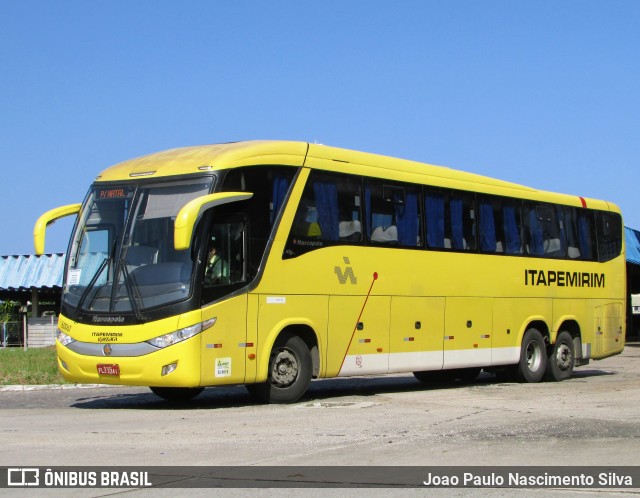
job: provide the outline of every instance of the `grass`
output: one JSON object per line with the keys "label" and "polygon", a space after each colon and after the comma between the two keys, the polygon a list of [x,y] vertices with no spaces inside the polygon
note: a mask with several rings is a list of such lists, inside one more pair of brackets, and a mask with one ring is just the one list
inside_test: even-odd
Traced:
{"label": "grass", "polygon": [[66,382],[57,371],[55,347],[37,348],[30,348],[26,351],[18,347],[11,348],[0,348],[0,385],[29,385],[52,384],[62,384]]}

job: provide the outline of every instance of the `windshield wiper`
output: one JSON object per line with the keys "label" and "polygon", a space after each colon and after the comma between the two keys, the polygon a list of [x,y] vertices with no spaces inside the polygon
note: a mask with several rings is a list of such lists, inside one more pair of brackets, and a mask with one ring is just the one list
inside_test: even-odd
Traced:
{"label": "windshield wiper", "polygon": [[145,318],[143,314],[141,313],[140,308],[137,302],[138,298],[141,302],[142,299],[138,292],[138,286],[131,283],[131,279],[130,274],[127,268],[126,262],[124,259],[120,261],[119,266],[122,270],[124,278],[125,287],[131,304],[131,307],[136,317],[139,322],[143,322]]}
{"label": "windshield wiper", "polygon": [[80,297],[77,304],[74,316],[74,321],[77,321],[84,302],[89,294],[89,293],[93,288],[100,275],[104,269],[107,265],[111,258],[107,256],[103,261],[96,272],[83,292]]}

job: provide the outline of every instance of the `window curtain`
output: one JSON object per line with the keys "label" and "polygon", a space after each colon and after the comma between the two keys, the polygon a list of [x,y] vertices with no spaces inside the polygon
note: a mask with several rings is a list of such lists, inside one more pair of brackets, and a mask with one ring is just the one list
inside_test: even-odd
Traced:
{"label": "window curtain", "polygon": [[273,178],[273,194],[272,198],[273,210],[271,214],[271,224],[273,225],[284,202],[289,186],[289,182],[287,178],[283,176],[278,175]]}
{"label": "window curtain", "polygon": [[556,219],[556,223],[559,229],[559,235],[561,247],[562,254],[565,255],[567,254],[567,239],[566,224],[564,218],[564,209],[560,206],[556,206],[555,209]]}
{"label": "window curtain", "polygon": [[544,254],[543,237],[543,230],[537,216],[536,209],[532,208],[528,213],[529,223],[529,245],[528,250],[530,255],[540,256]]}
{"label": "window curtain", "polygon": [[572,247],[579,248],[579,244],[576,233],[577,229],[574,213],[572,208],[565,208],[564,216],[563,217],[566,233],[566,239],[568,247]]}
{"label": "window curtain", "polygon": [[403,246],[415,247],[418,243],[418,202],[417,195],[412,192],[406,192],[404,205],[396,203],[395,210],[396,223],[398,231],[398,243]]}
{"label": "window curtain", "polygon": [[450,216],[451,226],[452,248],[456,250],[464,250],[463,217],[463,200],[458,198],[452,198],[450,201]]}
{"label": "window curtain", "polygon": [[373,229],[372,221],[371,200],[372,193],[370,185],[365,185],[365,207],[367,230],[367,240],[370,240]]}
{"label": "window curtain", "polygon": [[505,237],[505,248],[506,254],[519,254],[521,251],[522,245],[516,217],[516,209],[510,205],[503,206],[503,226]]}
{"label": "window curtain", "polygon": [[496,252],[496,236],[494,214],[492,205],[488,203],[480,203],[480,218],[479,222],[480,238],[480,247],[482,251],[491,252]]}
{"label": "window curtain", "polygon": [[593,254],[591,240],[592,240],[591,233],[591,227],[587,215],[583,214],[578,214],[578,232],[579,248],[583,259],[587,259],[589,260],[593,259]]}
{"label": "window curtain", "polygon": [[444,248],[444,199],[442,194],[431,193],[426,196],[425,200],[427,231],[427,242],[429,247],[436,248]]}
{"label": "window curtain", "polygon": [[339,238],[339,216],[337,188],[335,184],[330,182],[315,182],[313,187],[317,211],[318,211],[318,222],[322,233],[321,238],[328,241],[337,241]]}

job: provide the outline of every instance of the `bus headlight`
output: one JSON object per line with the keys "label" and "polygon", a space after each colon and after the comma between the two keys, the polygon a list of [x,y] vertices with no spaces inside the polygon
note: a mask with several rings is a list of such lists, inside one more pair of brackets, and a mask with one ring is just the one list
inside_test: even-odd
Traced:
{"label": "bus headlight", "polygon": [[63,332],[59,329],[57,329],[57,339],[58,341],[61,345],[66,346],[71,343],[76,341],[74,339]]}
{"label": "bus headlight", "polygon": [[159,348],[164,348],[183,341],[192,337],[209,328],[215,324],[217,318],[213,318],[189,327],[184,328],[146,341],[148,343]]}

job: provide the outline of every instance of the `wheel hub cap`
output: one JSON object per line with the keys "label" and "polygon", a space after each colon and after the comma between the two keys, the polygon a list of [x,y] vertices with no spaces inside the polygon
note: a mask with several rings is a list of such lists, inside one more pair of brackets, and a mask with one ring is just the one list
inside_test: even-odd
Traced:
{"label": "wheel hub cap", "polygon": [[565,370],[569,368],[572,360],[571,351],[569,347],[565,345],[561,345],[557,350],[556,356],[556,360],[557,364],[560,369]]}
{"label": "wheel hub cap", "polygon": [[277,350],[273,363],[271,379],[273,384],[279,387],[286,387],[290,385],[294,382],[298,375],[299,367],[297,359],[291,351],[286,349]]}

